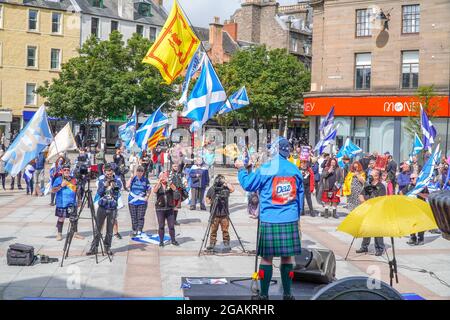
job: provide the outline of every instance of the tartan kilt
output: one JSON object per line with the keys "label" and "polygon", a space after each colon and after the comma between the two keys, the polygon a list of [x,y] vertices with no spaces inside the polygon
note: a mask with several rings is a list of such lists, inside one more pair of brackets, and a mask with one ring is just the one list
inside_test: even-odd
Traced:
{"label": "tartan kilt", "polygon": [[298,221],[285,223],[272,223],[260,222],[260,231],[258,249],[258,256],[263,257],[288,257],[302,254],[301,253],[301,246],[299,234]]}
{"label": "tartan kilt", "polygon": [[[321,201],[324,203],[340,203],[340,198],[338,195],[338,191],[323,191],[322,194]],[[332,192],[332,196],[330,199],[328,196],[328,192]]]}
{"label": "tartan kilt", "polygon": [[55,212],[55,216],[61,218],[67,218],[69,216],[68,209],[69,208],[56,208]]}

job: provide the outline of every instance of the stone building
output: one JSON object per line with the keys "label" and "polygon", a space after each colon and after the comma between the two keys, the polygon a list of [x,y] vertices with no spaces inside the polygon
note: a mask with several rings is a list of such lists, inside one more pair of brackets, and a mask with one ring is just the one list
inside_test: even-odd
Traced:
{"label": "stone building", "polygon": [[307,1],[299,1],[297,5],[281,6],[276,0],[243,0],[241,6],[225,24],[225,28],[233,37],[237,41],[241,41],[246,43],[265,44],[269,49],[284,48],[304,62],[308,68],[311,63],[311,43],[312,39],[311,26],[311,9]]}
{"label": "stone building", "polygon": [[315,144],[319,137],[318,127],[322,117],[328,113],[331,106],[335,106],[335,122],[340,124],[337,134],[337,144],[341,145],[348,136],[366,151],[391,152],[396,160],[405,160],[412,149],[412,140],[405,130],[408,124],[408,117],[413,114],[414,107],[420,107],[420,102],[416,95],[417,87],[434,85],[437,96],[431,101],[437,109],[433,123],[437,129],[442,148],[450,149],[449,125],[450,25],[450,0],[406,0],[384,1],[316,0],[311,2],[314,24],[311,93],[305,94],[304,109],[305,115],[310,116],[310,143]]}

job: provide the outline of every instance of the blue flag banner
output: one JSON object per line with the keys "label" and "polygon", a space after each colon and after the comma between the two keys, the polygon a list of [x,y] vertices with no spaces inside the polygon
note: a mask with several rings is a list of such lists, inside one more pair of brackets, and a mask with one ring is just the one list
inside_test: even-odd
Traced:
{"label": "blue flag banner", "polygon": [[236,92],[232,94],[226,102],[222,107],[219,112],[219,114],[225,114],[229,112],[237,110],[246,106],[250,104],[250,103],[247,92],[245,86],[244,86]]}
{"label": "blue flag banner", "polygon": [[166,126],[168,122],[168,117],[162,113],[161,109],[164,103],[151,115],[150,115],[143,125],[136,131],[135,140],[138,147],[142,150],[147,150],[147,144],[149,139],[160,129]]}
{"label": "blue flag banner", "polygon": [[334,141],[336,137],[337,131],[336,129],[333,129],[325,138],[319,141],[314,150],[317,151],[318,149],[320,155],[324,152],[325,148],[329,145]]}
{"label": "blue flag banner", "polygon": [[343,156],[347,156],[351,159],[358,154],[362,152],[362,149],[351,141],[350,138],[347,138],[345,143],[340,149],[336,157],[338,161],[338,165],[343,168],[344,167]]}
{"label": "blue flag banner", "polygon": [[421,128],[423,136],[423,141],[424,149],[427,150],[431,150],[431,148],[434,143],[434,138],[436,137],[437,133],[436,129],[432,123],[428,118],[422,107],[421,109]]}
{"label": "blue flag banner", "polygon": [[334,125],[334,107],[333,105],[329,112],[325,118],[322,122],[319,128],[322,138],[327,136],[331,131]]}
{"label": "blue flag banner", "polygon": [[201,52],[200,52],[198,48],[196,52],[194,55],[191,60],[187,69],[185,79],[182,86],[182,95],[178,102],[180,104],[186,105],[188,98],[188,90],[191,79],[200,68],[205,53]]}
{"label": "blue flag banner", "polygon": [[37,157],[41,151],[51,143],[53,138],[49,127],[47,114],[44,106],[41,106],[32,118],[10,146],[2,158],[5,163],[5,170],[13,177],[26,167],[29,162]]}
{"label": "blue flag banner", "polygon": [[413,149],[413,155],[417,155],[419,153],[423,150],[424,146],[422,142],[417,134],[415,134],[415,137]]}
{"label": "blue flag banner", "polygon": [[120,139],[124,142],[126,148],[129,149],[133,144],[135,137],[136,130],[137,124],[137,117],[136,108],[134,108],[134,110],[133,114],[127,123],[119,127],[119,131],[118,129]]}
{"label": "blue flag banner", "polygon": [[431,155],[421,171],[417,180],[415,188],[408,192],[407,196],[416,197],[424,188],[428,186],[430,182],[434,172],[434,167],[439,163],[440,145],[438,144],[433,154]]}
{"label": "blue flag banner", "polygon": [[194,121],[194,122],[191,126],[191,130],[195,131],[199,129],[221,109],[227,97],[224,89],[207,55],[204,55],[202,63],[202,71],[192,91],[186,107],[183,111],[182,115]]}

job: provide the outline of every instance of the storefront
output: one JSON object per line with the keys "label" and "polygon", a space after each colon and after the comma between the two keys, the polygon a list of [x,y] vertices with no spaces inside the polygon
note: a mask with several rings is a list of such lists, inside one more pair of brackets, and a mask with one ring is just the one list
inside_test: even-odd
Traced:
{"label": "storefront", "polygon": [[[337,135],[336,142],[338,146],[342,146],[346,138],[349,137],[366,152],[378,151],[380,153],[389,152],[394,155],[394,160],[401,161],[407,159],[412,147],[413,140],[406,130],[410,116],[414,114],[414,109],[419,108],[421,104],[416,96],[373,96],[343,97],[311,97],[305,98],[305,116],[310,116],[310,141],[313,145],[319,141],[319,127],[324,116],[329,112],[331,107],[335,105],[335,123],[337,127]],[[450,147],[449,118],[449,96],[436,96],[431,99],[430,105],[437,107],[432,121],[437,130],[438,134],[435,141],[440,141],[442,150],[448,154]]]}

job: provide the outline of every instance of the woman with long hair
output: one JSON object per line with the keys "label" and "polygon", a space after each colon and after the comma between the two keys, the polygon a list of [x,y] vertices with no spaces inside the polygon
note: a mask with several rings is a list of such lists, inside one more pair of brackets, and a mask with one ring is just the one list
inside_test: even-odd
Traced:
{"label": "woman with long hair", "polygon": [[359,197],[364,186],[366,180],[366,176],[362,164],[358,161],[356,161],[351,165],[350,170],[345,179],[343,189],[343,195],[347,197],[347,208],[351,211],[356,208],[360,204]]}
{"label": "woman with long hair", "polygon": [[[61,154],[60,154],[56,160],[54,164],[50,169],[50,174],[49,172],[51,183],[52,186],[56,178],[62,175],[62,168],[66,163],[67,162],[65,157]],[[55,193],[51,193],[51,204],[49,205],[54,206],[55,204],[55,198],[56,194]]]}
{"label": "woman with long hair", "polygon": [[321,180],[322,191],[322,195],[321,199],[324,206],[325,210],[323,217],[327,218],[331,217],[329,211],[332,206],[333,213],[333,217],[337,219],[339,218],[337,211],[337,206],[340,202],[340,197],[337,195],[344,181],[343,170],[339,167],[335,158],[330,158],[327,162],[323,170]]}

